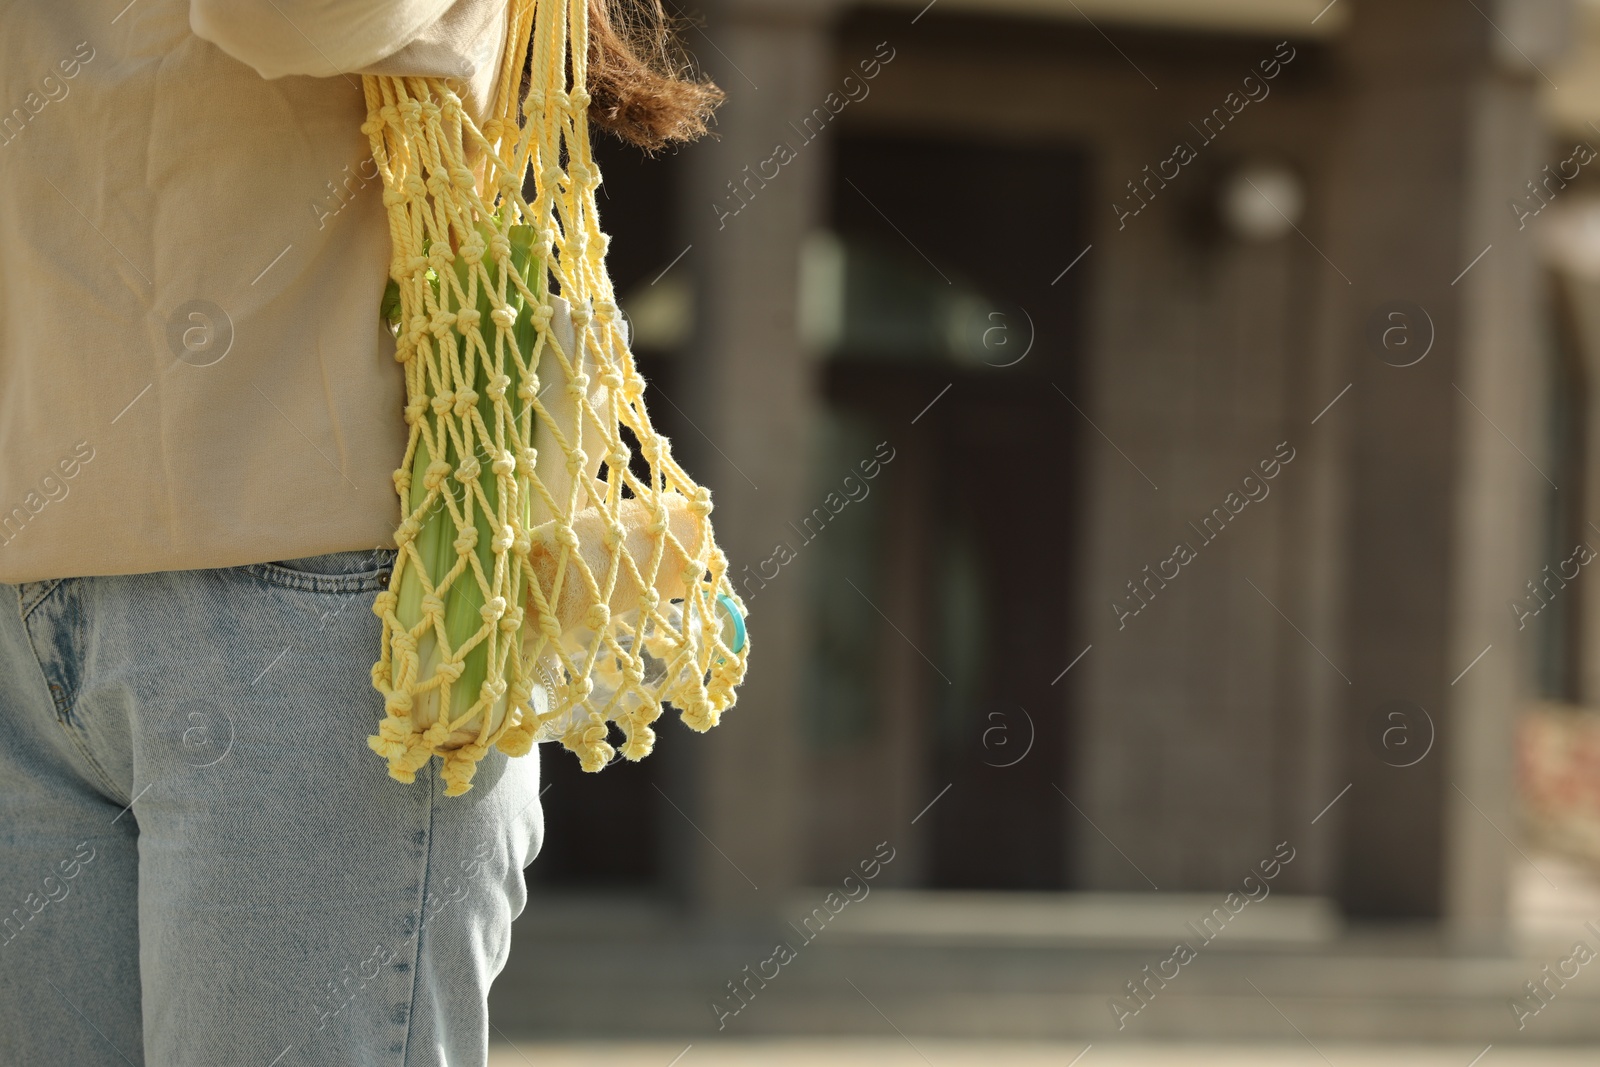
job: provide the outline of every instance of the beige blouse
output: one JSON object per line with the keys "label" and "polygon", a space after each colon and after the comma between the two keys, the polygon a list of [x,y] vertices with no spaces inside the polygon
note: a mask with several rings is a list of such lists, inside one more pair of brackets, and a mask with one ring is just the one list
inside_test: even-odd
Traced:
{"label": "beige blouse", "polygon": [[404,450],[403,376],[378,314],[391,254],[381,192],[365,135],[360,72],[455,76],[478,114],[486,112],[504,32],[504,0],[139,0],[92,4],[58,0],[12,6],[0,38],[0,582],[229,566],[391,544],[400,509],[391,478]]}

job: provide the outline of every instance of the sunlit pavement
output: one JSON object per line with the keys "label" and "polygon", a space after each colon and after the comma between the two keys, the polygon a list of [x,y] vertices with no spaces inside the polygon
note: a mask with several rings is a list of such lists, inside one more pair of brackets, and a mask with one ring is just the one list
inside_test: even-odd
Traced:
{"label": "sunlit pavement", "polygon": [[1600,1047],[1537,1049],[1495,1046],[1344,1045],[1320,1041],[1314,1048],[1307,1044],[1202,1045],[1137,1043],[1053,1044],[949,1041],[913,1038],[909,1041],[818,1040],[603,1043],[547,1043],[527,1041],[497,1046],[490,1054],[489,1067],[728,1067],[766,1064],[775,1067],[986,1067],[1320,1067],[1593,1067],[1600,1059]]}

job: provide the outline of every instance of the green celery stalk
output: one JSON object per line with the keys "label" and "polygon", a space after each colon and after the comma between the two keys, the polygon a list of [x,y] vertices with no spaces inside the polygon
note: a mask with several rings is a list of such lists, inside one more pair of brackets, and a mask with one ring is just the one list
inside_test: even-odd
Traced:
{"label": "green celery stalk", "polygon": [[[466,381],[453,383],[456,391],[469,386],[478,394],[477,410],[490,433],[489,440],[478,440],[479,482],[488,505],[486,509],[473,494],[470,505],[478,538],[474,551],[487,579],[493,580],[495,519],[499,504],[499,487],[489,450],[495,447],[494,403],[487,390],[491,374],[479,353],[471,352]],[[482,627],[483,593],[470,569],[458,576],[445,596],[445,632],[451,648],[457,650]],[[454,521],[442,500],[426,517],[414,543],[434,586],[456,562]],[[455,719],[477,701],[489,671],[489,642],[485,638],[463,658],[463,674],[452,684],[449,703],[442,715],[425,706],[413,710],[414,720],[426,725],[439,718]],[[510,227],[512,267],[537,296],[544,293],[544,271],[533,253],[533,230],[527,226]],[[403,626],[414,626],[421,616],[422,581],[410,568],[401,578],[397,596],[397,615]],[[490,279],[486,287],[480,278],[476,307],[492,363],[497,328],[489,317],[492,307],[489,294],[498,283],[499,267],[487,257],[483,262]],[[513,286],[508,286],[507,301],[518,312],[512,330],[525,360],[534,335],[530,308]],[[428,497],[422,480],[433,457],[420,440],[413,460],[409,507],[414,512]],[[438,639],[430,629],[418,639],[419,680],[427,680],[439,660]],[[454,289],[430,279],[436,296],[446,311],[459,311]],[[504,367],[511,380],[506,395],[515,410],[521,376],[509,353]],[[399,321],[398,288],[392,281],[383,306],[390,323]],[[466,488],[450,475],[444,488],[462,509],[468,508]],[[463,460],[453,439],[443,441],[446,461],[454,471]],[[468,290],[468,264],[458,258],[452,265],[463,293]],[[492,221],[478,226],[486,245],[496,231]],[[436,395],[437,382],[428,381],[429,397]],[[524,497],[521,519],[526,523],[529,508]],[[513,592],[515,606],[521,595],[520,580]]]}

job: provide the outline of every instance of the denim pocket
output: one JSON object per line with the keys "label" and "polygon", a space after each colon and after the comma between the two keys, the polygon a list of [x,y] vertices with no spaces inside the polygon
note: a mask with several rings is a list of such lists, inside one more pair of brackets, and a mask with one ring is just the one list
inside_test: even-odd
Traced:
{"label": "denim pocket", "polygon": [[379,549],[345,551],[268,563],[246,565],[240,569],[270,584],[286,588],[321,593],[363,593],[380,591],[388,585],[396,555],[396,549]]}

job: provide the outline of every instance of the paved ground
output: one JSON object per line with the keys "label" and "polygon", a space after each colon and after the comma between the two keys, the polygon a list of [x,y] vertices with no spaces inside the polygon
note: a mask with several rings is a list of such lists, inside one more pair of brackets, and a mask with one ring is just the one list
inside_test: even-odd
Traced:
{"label": "paved ground", "polygon": [[489,1067],[824,1067],[1581,1067],[1591,1067],[1600,1062],[1600,1047],[1561,1049],[1450,1046],[1348,1045],[1320,1042],[1315,1049],[1306,1045],[1204,1045],[1100,1043],[1085,1049],[1083,1044],[1014,1044],[915,1039],[915,1045],[899,1039],[891,1042],[856,1040],[795,1040],[760,1042],[706,1041],[689,1045],[674,1043],[544,1043],[525,1041],[497,1047],[491,1054]]}

